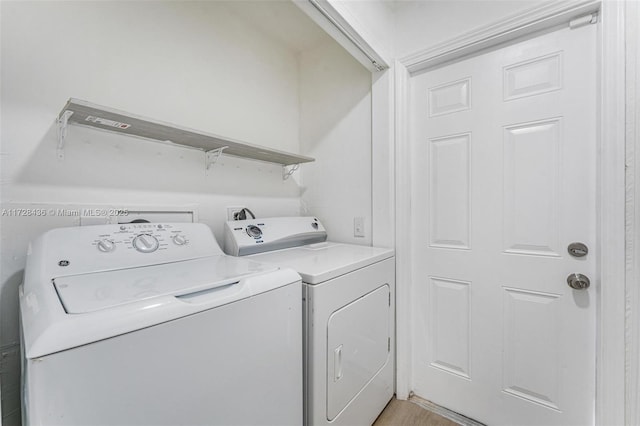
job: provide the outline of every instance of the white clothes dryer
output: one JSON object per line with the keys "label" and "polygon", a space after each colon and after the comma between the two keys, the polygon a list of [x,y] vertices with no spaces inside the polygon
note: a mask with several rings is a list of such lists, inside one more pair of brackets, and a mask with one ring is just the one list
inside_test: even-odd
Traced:
{"label": "white clothes dryer", "polygon": [[392,397],[394,392],[395,257],[392,249],[327,242],[325,229],[317,219],[312,217],[270,218],[227,222],[225,229],[225,252],[234,255],[249,255],[251,259],[296,270],[303,278],[305,333],[305,425],[371,425]]}
{"label": "white clothes dryer", "polygon": [[82,425],[99,424],[158,425],[298,425],[303,421],[302,330],[301,284],[299,275],[293,270],[224,255],[207,225],[182,223],[109,225],[54,229],[42,235],[29,246],[24,285],[20,289],[21,326],[23,349],[23,420],[28,425]]}

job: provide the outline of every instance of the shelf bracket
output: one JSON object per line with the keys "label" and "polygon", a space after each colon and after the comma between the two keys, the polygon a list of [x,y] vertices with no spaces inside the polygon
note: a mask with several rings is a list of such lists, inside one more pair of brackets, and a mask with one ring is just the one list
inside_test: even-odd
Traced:
{"label": "shelf bracket", "polygon": [[64,145],[67,133],[68,121],[72,114],[73,116],[73,111],[67,110],[62,113],[62,115],[57,120],[58,137],[57,154],[58,159],[63,160],[64,158]]}
{"label": "shelf bracket", "polygon": [[296,170],[298,170],[300,165],[298,164],[293,164],[287,169],[288,166],[283,166],[283,180],[287,180]]}
{"label": "shelf bracket", "polygon": [[211,150],[205,152],[206,157],[205,162],[206,160],[206,170],[208,170],[218,161],[222,154],[224,150],[228,148],[228,146],[224,146],[219,148]]}

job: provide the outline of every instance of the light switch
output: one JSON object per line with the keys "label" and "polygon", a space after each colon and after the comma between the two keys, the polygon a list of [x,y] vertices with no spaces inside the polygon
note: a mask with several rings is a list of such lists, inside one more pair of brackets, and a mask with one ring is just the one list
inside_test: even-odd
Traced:
{"label": "light switch", "polygon": [[354,237],[365,237],[365,234],[364,217],[354,217]]}

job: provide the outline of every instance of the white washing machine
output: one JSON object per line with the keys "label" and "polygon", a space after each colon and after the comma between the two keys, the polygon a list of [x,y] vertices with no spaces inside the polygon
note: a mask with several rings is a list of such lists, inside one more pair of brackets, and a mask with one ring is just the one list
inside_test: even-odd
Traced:
{"label": "white washing machine", "polygon": [[371,425],[392,397],[394,392],[394,327],[395,263],[394,252],[390,249],[326,242],[326,230],[316,218],[308,217],[270,218],[227,222],[225,229],[225,252],[234,255],[248,255],[252,259],[294,269],[302,276],[305,305],[305,425]]}
{"label": "white washing machine", "polygon": [[301,284],[299,275],[293,270],[224,255],[208,227],[202,224],[126,224],[54,229],[42,235],[29,246],[24,285],[20,289],[21,326],[23,345],[23,420],[28,425],[178,425],[300,425],[303,419],[302,334]]}

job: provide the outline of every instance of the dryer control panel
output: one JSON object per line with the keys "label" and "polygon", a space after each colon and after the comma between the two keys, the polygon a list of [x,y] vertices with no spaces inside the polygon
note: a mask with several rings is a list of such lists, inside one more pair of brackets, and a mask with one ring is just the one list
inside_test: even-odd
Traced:
{"label": "dryer control panel", "polygon": [[225,253],[236,256],[241,256],[315,243],[324,242],[327,238],[326,230],[316,217],[282,217],[280,218],[272,218],[254,219],[226,222],[225,226],[224,249]]}

